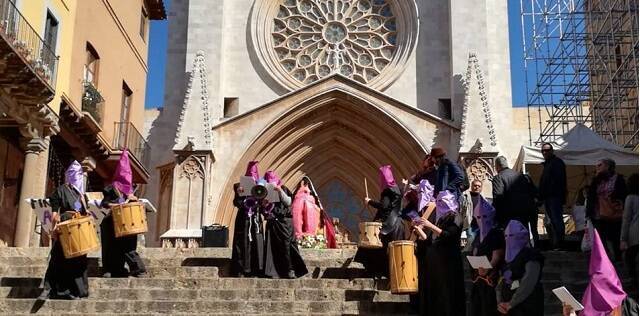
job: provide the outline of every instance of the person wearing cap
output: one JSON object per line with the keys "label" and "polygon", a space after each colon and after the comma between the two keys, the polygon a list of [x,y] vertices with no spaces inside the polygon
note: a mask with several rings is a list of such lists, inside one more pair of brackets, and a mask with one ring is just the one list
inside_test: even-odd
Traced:
{"label": "person wearing cap", "polygon": [[436,208],[434,216],[430,219],[422,220],[417,226],[428,231],[426,246],[423,252],[419,252],[419,256],[423,257],[424,266],[419,270],[419,285],[418,302],[420,315],[440,315],[457,316],[466,314],[464,274],[460,244],[460,238],[462,227],[462,217],[458,210],[458,202],[454,194],[446,190],[440,192],[436,199]]}
{"label": "person wearing cap", "polygon": [[262,202],[262,211],[266,219],[265,240],[265,276],[273,278],[287,278],[291,279],[302,276],[308,273],[307,268],[300,254],[296,240],[293,232],[291,206],[292,202],[292,193],[287,187],[283,185],[281,180],[275,172],[270,170],[265,173],[264,178],[266,182],[274,185],[279,194],[280,202],[269,202],[266,198]]}
{"label": "person wearing cap", "polygon": [[[102,258],[104,277],[126,277],[131,276],[138,277],[146,274],[146,268],[140,256],[136,250],[137,246],[137,235],[129,235],[116,238],[114,229],[113,218],[111,212],[112,207],[132,201],[137,201],[137,197],[133,193],[133,180],[131,168],[129,160],[128,150],[125,149],[121,156],[115,172],[112,184],[107,186],[103,190],[103,194],[102,207],[109,209],[109,214],[102,219],[101,226]],[[126,262],[128,270],[124,267]]]}
{"label": "person wearing cap", "polygon": [[433,147],[431,150],[430,155],[434,161],[437,168],[436,181],[434,185],[435,189],[434,193],[436,196],[442,191],[448,191],[455,195],[457,201],[459,201],[465,176],[463,171],[458,164],[448,159],[446,155],[446,151],[441,147]]}
{"label": "person wearing cap", "polygon": [[563,220],[563,206],[566,202],[567,190],[567,182],[566,167],[564,161],[555,155],[553,147],[550,143],[544,143],[541,147],[541,152],[544,158],[543,169],[539,184],[539,199],[544,202],[545,213],[551,225],[551,239],[553,247],[557,249],[561,247],[565,236],[565,226]]}
{"label": "person wearing cap", "polygon": [[[259,276],[263,274],[264,268],[264,240],[263,217],[259,210],[258,202],[255,198],[243,195],[245,188],[241,187],[239,183],[234,183],[234,197],[233,204],[238,210],[236,214],[231,263],[232,261],[232,274],[239,277],[250,276]],[[250,161],[247,166],[245,176],[249,176],[253,178],[256,183],[259,180],[258,161]]]}
{"label": "person wearing cap", "polygon": [[89,296],[89,287],[87,269],[88,261],[86,255],[67,259],[64,255],[61,243],[58,237],[58,232],[57,223],[72,219],[75,214],[86,215],[86,202],[84,198],[85,189],[82,166],[77,161],[73,161],[65,172],[65,183],[59,186],[49,198],[49,201],[52,209],[53,241],[51,250],[49,263],[45,275],[45,286],[49,291],[48,296],[52,299],[64,299],[71,300]]}
{"label": "person wearing cap", "polygon": [[433,184],[436,182],[437,171],[436,169],[435,162],[432,158],[430,154],[426,154],[422,161],[421,169],[409,178],[408,182],[414,185],[418,185],[422,180],[426,180]]}
{"label": "person wearing cap", "polygon": [[[584,309],[577,314],[581,316],[638,316],[638,304],[623,290],[621,282],[613,265],[608,257],[598,232],[595,228],[593,232],[592,250],[590,255],[589,272],[589,283],[583,295],[582,302]],[[576,315],[569,305],[563,305],[563,316]]]}
{"label": "person wearing cap", "polygon": [[532,247],[530,242],[528,229],[519,221],[515,220],[511,220],[507,225],[504,233],[505,239],[505,263],[502,273],[502,279],[496,287],[496,295],[498,303],[498,311],[503,314],[513,316],[544,315],[544,295],[541,281],[544,258],[539,251]]}

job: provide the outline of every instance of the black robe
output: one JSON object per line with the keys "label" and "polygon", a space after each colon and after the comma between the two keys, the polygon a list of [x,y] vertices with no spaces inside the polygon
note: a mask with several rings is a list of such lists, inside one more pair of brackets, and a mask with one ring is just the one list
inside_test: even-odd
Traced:
{"label": "black robe", "polygon": [[234,236],[232,254],[232,273],[237,276],[241,275],[252,276],[262,275],[264,268],[264,242],[263,217],[260,213],[259,206],[254,207],[252,216],[248,216],[248,209],[245,205],[245,200],[251,197],[245,197],[239,196],[235,190],[238,186],[235,183],[234,188],[235,195],[234,200],[234,205],[238,210],[236,216],[234,230]]}
{"label": "black robe", "polygon": [[[137,251],[137,235],[132,235],[116,238],[114,228],[112,215],[110,211],[103,219],[100,226],[101,230],[102,258],[103,272],[111,274],[111,277],[118,277],[137,276],[146,272],[145,265]],[[118,204],[123,196],[114,186],[106,186],[103,191],[102,207],[109,208],[108,204]],[[128,266],[130,270],[125,269],[125,261]]]}
{"label": "black robe", "polygon": [[392,241],[404,239],[404,225],[401,218],[401,203],[402,197],[398,187],[393,187],[384,189],[381,194],[380,202],[371,200],[368,204],[377,209],[374,221],[383,223],[380,235],[383,247],[378,249],[358,248],[353,261],[363,264],[366,272],[374,276],[389,276],[389,266],[387,250],[388,244]]}
{"label": "black robe", "polygon": [[[511,262],[504,264],[504,271],[511,270],[511,280],[519,280],[524,276],[526,264],[530,261],[537,261],[540,265],[540,273],[537,282],[533,291],[524,301],[515,306],[512,306],[508,314],[510,316],[540,316],[544,315],[544,295],[541,281],[544,262],[544,257],[539,251],[533,248],[523,248],[517,256]],[[499,284],[501,296],[499,299],[502,302],[509,302],[517,289],[512,290],[510,285],[503,279]]]}
{"label": "black robe", "polygon": [[[49,298],[58,298],[88,297],[89,293],[88,275],[87,270],[88,261],[86,255],[68,259],[65,258],[59,238],[53,241],[49,262],[45,276],[45,287],[49,289]],[[87,215],[84,207],[85,203],[81,203],[82,195],[67,183],[58,187],[49,199],[53,212],[60,212],[60,222],[71,219],[73,215],[73,211],[80,211],[81,214]],[[77,207],[79,202],[80,207]]]}
{"label": "black robe", "polygon": [[465,316],[466,306],[463,265],[460,245],[461,223],[461,217],[457,212],[443,216],[436,224],[442,231],[440,235],[431,234],[425,244],[424,257],[421,263],[425,265],[419,271],[419,283],[420,287],[419,300],[419,307],[420,315],[459,316]]}
{"label": "black robe", "polygon": [[[290,206],[286,206],[281,202],[276,202],[270,214],[266,214],[265,245],[265,257],[264,272],[266,276],[274,278],[282,278],[287,277],[289,271],[293,270],[297,278],[308,273],[307,268],[298,249],[298,246],[293,233],[292,222],[292,216]],[[282,190],[290,197],[292,196],[291,191],[283,185]],[[266,209],[262,208],[263,212]]]}
{"label": "black robe", "polygon": [[628,296],[623,300],[622,305],[622,316],[638,316],[639,312],[638,303],[634,301],[631,297]]}
{"label": "black robe", "polygon": [[[470,301],[471,303],[469,316],[481,316],[498,315],[495,287],[498,281],[500,266],[492,268],[485,277],[481,277],[475,269],[471,269],[471,273],[472,287]],[[505,249],[505,243],[504,234],[501,229],[496,227],[489,232],[481,243],[479,234],[472,242],[471,255],[476,256],[486,256],[491,262],[494,250]]]}

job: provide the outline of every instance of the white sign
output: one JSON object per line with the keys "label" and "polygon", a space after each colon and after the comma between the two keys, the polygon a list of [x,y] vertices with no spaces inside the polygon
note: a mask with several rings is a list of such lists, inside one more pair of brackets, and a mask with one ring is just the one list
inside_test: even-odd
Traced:
{"label": "white sign", "polygon": [[584,307],[567,289],[563,286],[558,288],[552,290],[552,291],[558,298],[561,302],[567,305],[571,306],[574,311],[579,311],[584,309]]}
{"label": "white sign", "polygon": [[490,262],[486,256],[467,256],[467,258],[470,264],[473,269],[477,269],[481,268],[486,269],[491,269],[492,267],[491,263]]}

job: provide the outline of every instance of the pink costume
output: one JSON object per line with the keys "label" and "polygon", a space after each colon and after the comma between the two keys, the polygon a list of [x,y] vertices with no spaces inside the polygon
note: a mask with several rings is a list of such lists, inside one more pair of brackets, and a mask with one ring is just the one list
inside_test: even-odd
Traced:
{"label": "pink costume", "polygon": [[304,185],[297,190],[292,206],[293,223],[294,233],[297,240],[304,235],[315,235],[320,223],[320,209],[316,203],[316,198],[312,195],[310,189]]}

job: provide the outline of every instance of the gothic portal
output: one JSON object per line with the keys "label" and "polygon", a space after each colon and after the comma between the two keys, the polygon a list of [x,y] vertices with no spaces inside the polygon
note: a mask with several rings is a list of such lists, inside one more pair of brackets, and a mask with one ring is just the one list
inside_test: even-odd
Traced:
{"label": "gothic portal", "polygon": [[480,178],[487,179],[493,167],[479,168],[498,154],[514,159],[520,144],[527,137],[526,130],[514,123],[511,107],[507,10],[506,1],[492,0],[419,1],[412,0],[186,0],[171,3],[165,103],[159,116],[152,121],[149,137],[153,152],[150,170],[154,170],[147,193],[160,209],[151,222],[148,243],[159,246],[161,237],[167,247],[194,247],[198,245],[201,226],[216,223],[232,226],[235,214],[232,186],[244,172],[247,161],[260,160],[260,172],[274,169],[289,188],[294,188],[303,175],[309,176],[317,187],[325,209],[355,235],[357,223],[373,216],[363,205],[365,177],[372,195],[378,195],[377,167],[391,163],[398,181],[416,171],[423,156],[435,143],[447,148],[453,159],[461,157]]}

